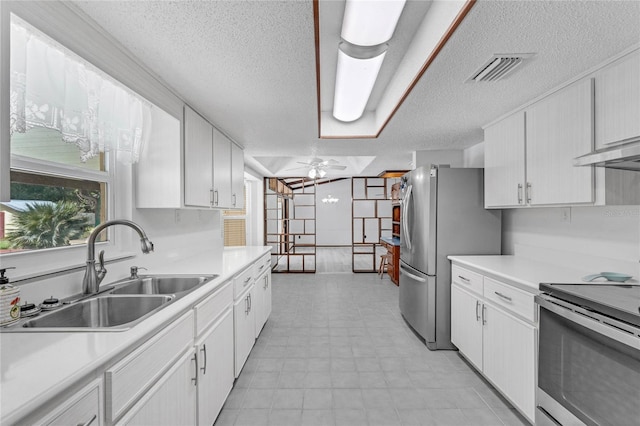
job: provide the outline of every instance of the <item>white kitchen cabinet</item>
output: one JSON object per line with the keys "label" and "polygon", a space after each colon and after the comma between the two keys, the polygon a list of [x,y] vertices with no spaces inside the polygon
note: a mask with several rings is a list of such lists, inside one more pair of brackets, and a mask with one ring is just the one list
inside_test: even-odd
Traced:
{"label": "white kitchen cabinet", "polygon": [[220,412],[227,397],[233,386],[234,380],[234,318],[232,309],[229,305],[220,318],[205,332],[196,345],[196,352],[198,356],[197,411],[197,425],[212,425]]}
{"label": "white kitchen cabinet", "polygon": [[213,202],[212,206],[219,208],[228,208],[232,207],[232,181],[231,172],[232,168],[231,161],[231,150],[232,142],[223,134],[219,130],[214,128],[213,133]]}
{"label": "white kitchen cabinet", "polygon": [[593,80],[583,79],[545,98],[526,109],[526,171],[527,181],[525,189],[526,201],[532,205],[577,204],[594,203],[594,172],[592,167],[573,167],[574,158],[593,152]]}
{"label": "white kitchen cabinet", "polygon": [[251,351],[255,342],[256,334],[255,327],[256,329],[255,311],[252,305],[255,301],[255,287],[252,281],[244,293],[241,294],[234,303],[234,337],[235,359],[234,366],[236,379],[238,377]]}
{"label": "white kitchen cabinet", "polygon": [[595,74],[595,122],[596,148],[601,149],[619,142],[627,142],[640,139],[640,50],[635,50]]}
{"label": "white kitchen cabinet", "polygon": [[482,355],[483,363],[483,372],[490,381],[498,388],[530,419],[534,419],[535,415],[536,364],[535,362],[536,346],[535,346],[537,331],[536,327],[507,314],[488,303],[483,305],[483,351]]}
{"label": "white kitchen cabinet", "polygon": [[233,143],[231,145],[231,172],[232,190],[231,188],[232,196],[232,203],[231,207],[234,209],[244,209],[244,156],[243,149]]}
{"label": "white kitchen cabinet", "polygon": [[525,117],[524,112],[520,111],[500,121],[485,129],[485,207],[504,207],[524,205],[525,167]]}
{"label": "white kitchen cabinet", "polygon": [[35,421],[29,421],[30,424],[49,425],[58,425],[62,426],[71,425],[84,425],[99,426],[103,424],[103,388],[101,379],[96,379],[62,403],[58,404],[56,408],[46,416]]}
{"label": "white kitchen cabinet", "polygon": [[583,204],[593,204],[595,200],[594,172],[592,167],[573,167],[574,158],[591,152],[593,147],[593,80],[583,79],[535,103],[523,111],[517,112],[485,129],[485,206],[489,208]]}
{"label": "white kitchen cabinet", "polygon": [[257,338],[262,330],[271,312],[271,275],[270,270],[267,270],[256,279],[255,284],[255,292],[256,296],[255,307],[255,337]]}
{"label": "white kitchen cabinet", "polygon": [[184,353],[150,390],[138,401],[117,424],[122,425],[153,425],[157,426],[190,425],[196,425],[196,374],[197,362],[193,349]]}
{"label": "white kitchen cabinet", "polygon": [[[105,375],[106,400],[105,405],[106,419],[109,424],[117,421],[135,405],[141,410],[140,402],[154,385],[158,381],[166,380],[167,373],[179,357],[189,350],[193,352],[194,336],[194,320],[193,311],[189,311],[169,325],[120,361],[106,370]],[[188,405],[187,402],[177,401],[181,405]]]}
{"label": "white kitchen cabinet", "polygon": [[533,423],[535,411],[537,319],[535,312],[534,295],[455,265],[452,268],[451,303],[451,340],[463,356],[467,359],[522,413]]}
{"label": "white kitchen cabinet", "polygon": [[482,370],[483,352],[482,354],[483,344],[482,346],[483,335],[481,315],[482,303],[477,297],[453,284],[451,291],[451,341],[477,369]]}
{"label": "white kitchen cabinet", "polygon": [[212,186],[213,178],[213,126],[188,106],[184,107],[184,178],[185,182],[184,195],[184,206],[199,207],[211,207],[213,199],[213,190]]}

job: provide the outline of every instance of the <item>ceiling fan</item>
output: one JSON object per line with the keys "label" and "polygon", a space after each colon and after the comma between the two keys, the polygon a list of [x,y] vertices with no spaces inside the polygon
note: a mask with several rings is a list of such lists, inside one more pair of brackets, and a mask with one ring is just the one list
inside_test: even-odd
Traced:
{"label": "ceiling fan", "polygon": [[308,176],[313,179],[318,178],[323,178],[326,174],[328,169],[335,170],[345,170],[346,166],[339,164],[335,159],[324,160],[320,158],[314,158],[309,162],[302,162],[298,161],[297,164],[302,164],[305,166],[297,168],[309,168]]}

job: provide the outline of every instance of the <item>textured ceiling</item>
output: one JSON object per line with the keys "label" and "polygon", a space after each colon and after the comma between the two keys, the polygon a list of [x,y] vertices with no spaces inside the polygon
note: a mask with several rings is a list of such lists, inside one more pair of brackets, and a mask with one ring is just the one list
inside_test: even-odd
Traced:
{"label": "textured ceiling", "polygon": [[[483,140],[481,126],[640,41],[640,1],[478,1],[387,126],[378,139],[318,140],[313,1],[235,1],[72,1],[194,107],[245,148],[248,164],[260,167],[253,157],[292,157],[377,156],[361,174],[376,175],[383,169],[407,169],[414,150],[461,149]],[[536,53],[534,57],[504,80],[494,83],[464,83],[471,73],[495,53]],[[412,35],[400,25],[396,30],[397,39],[405,40]],[[335,6],[336,30],[343,10]]]}

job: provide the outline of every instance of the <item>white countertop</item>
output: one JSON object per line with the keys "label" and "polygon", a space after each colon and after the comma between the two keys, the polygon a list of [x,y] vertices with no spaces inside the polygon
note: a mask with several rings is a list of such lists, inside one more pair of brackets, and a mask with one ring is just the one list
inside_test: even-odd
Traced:
{"label": "white countertop", "polygon": [[582,277],[589,273],[583,271],[529,259],[524,257],[514,256],[488,255],[478,256],[447,256],[454,263],[492,277],[498,280],[502,280],[517,287],[530,292],[538,293],[540,283],[582,283]]}
{"label": "white countertop", "polygon": [[59,393],[67,391],[97,374],[153,335],[166,323],[176,319],[194,304],[212,292],[247,266],[269,251],[270,247],[250,247],[224,248],[222,261],[211,261],[211,254],[206,252],[144,272],[151,274],[163,273],[218,274],[218,278],[189,294],[126,331],[114,332],[80,332],[14,333],[0,332],[0,424],[11,424],[40,406]]}

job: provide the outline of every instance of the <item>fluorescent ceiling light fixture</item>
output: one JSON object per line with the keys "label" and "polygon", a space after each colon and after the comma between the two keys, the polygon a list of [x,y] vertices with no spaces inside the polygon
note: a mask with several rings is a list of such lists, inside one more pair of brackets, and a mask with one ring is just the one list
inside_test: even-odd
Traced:
{"label": "fluorescent ceiling light fixture", "polygon": [[359,48],[344,42],[339,45],[334,100],[333,115],[336,119],[345,122],[355,121],[362,116],[386,54],[386,45],[382,45],[372,49]]}
{"label": "fluorescent ceiling light fixture", "polygon": [[361,46],[375,46],[386,42],[391,39],[395,30],[396,26],[405,4],[405,0],[347,0],[343,20],[341,37],[350,43]]}

